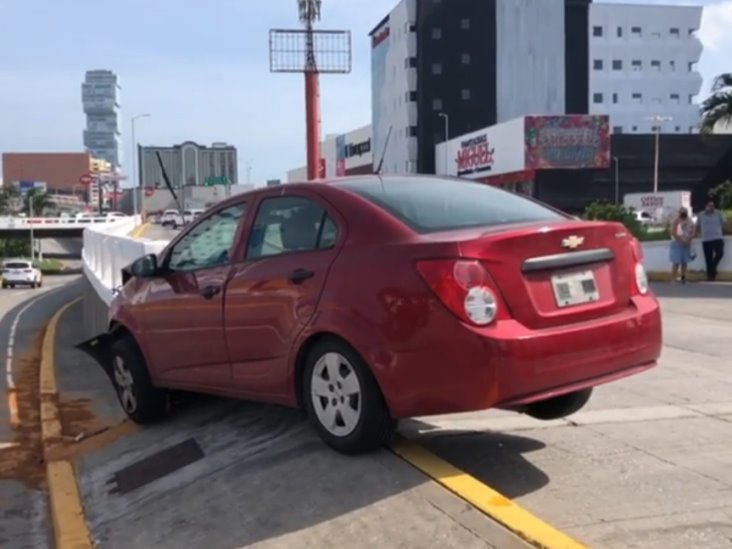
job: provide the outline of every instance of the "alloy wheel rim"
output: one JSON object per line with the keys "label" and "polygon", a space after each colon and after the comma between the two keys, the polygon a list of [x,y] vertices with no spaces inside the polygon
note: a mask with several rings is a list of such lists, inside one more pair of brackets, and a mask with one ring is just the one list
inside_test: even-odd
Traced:
{"label": "alloy wheel rim", "polygon": [[114,360],[114,377],[120,401],[125,412],[132,413],[137,409],[137,400],[134,391],[134,381],[131,373],[125,364],[122,357],[116,356]]}
{"label": "alloy wheel rim", "polygon": [[318,360],[313,368],[310,387],[312,403],[319,422],[329,433],[337,437],[346,437],[357,427],[362,414],[362,391],[360,381],[351,363],[340,353],[330,352],[325,354]]}

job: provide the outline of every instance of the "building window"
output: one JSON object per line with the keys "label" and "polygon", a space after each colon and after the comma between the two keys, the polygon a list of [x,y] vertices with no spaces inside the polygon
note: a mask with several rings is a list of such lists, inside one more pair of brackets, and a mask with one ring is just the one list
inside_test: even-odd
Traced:
{"label": "building window", "polygon": [[405,93],[405,101],[408,102],[416,102],[417,100],[417,92],[415,91],[410,91]]}
{"label": "building window", "polygon": [[688,98],[688,102],[690,105],[693,104],[694,94],[689,94]]}
{"label": "building window", "polygon": [[662,130],[661,126],[656,125],[652,125],[654,126],[651,126],[651,132],[661,132]]}
{"label": "building window", "polygon": [[641,60],[633,60],[632,63],[632,69],[635,71],[640,71],[642,67],[642,65]]}
{"label": "building window", "polygon": [[443,103],[441,98],[434,98],[432,102],[432,107],[433,111],[441,111],[443,107]]}
{"label": "building window", "polygon": [[405,68],[416,68],[417,66],[417,58],[415,57],[407,57],[405,60]]}
{"label": "building window", "polygon": [[693,126],[689,126],[689,132],[690,134],[694,134],[696,132],[696,128]]}
{"label": "building window", "polygon": [[618,70],[622,70],[623,64],[622,65],[622,60],[613,60],[612,65],[613,70],[620,71]]}
{"label": "building window", "polygon": [[618,134],[622,134],[623,132],[623,127],[621,126],[614,126],[613,129],[613,133]]}
{"label": "building window", "polygon": [[619,103],[618,102],[618,93],[613,93],[612,96],[612,102],[615,104]]}
{"label": "building window", "polygon": [[409,23],[408,24],[408,28],[409,32],[417,32],[417,27],[416,23],[411,22]]}
{"label": "building window", "polygon": [[671,60],[670,63],[670,68],[672,72],[675,72],[676,70],[676,64],[674,60]]}
{"label": "building window", "polygon": [[603,28],[600,26],[593,26],[593,36],[598,37],[604,36],[603,35]]}
{"label": "building window", "polygon": [[603,94],[601,93],[594,93],[593,96],[593,103],[598,104],[599,104],[603,103]]}
{"label": "building window", "polygon": [[441,39],[442,37],[442,32],[441,28],[437,27],[432,29],[432,38],[435,39]]}
{"label": "building window", "polygon": [[658,60],[652,60],[650,64],[652,68],[656,69],[658,71],[662,70],[661,69],[661,62]]}
{"label": "building window", "polygon": [[462,18],[461,21],[460,26],[461,30],[466,30],[470,29],[470,19],[468,18]]}
{"label": "building window", "polygon": [[688,31],[688,36],[691,37],[695,37],[696,35],[696,31],[697,29],[690,28]]}
{"label": "building window", "polygon": [[595,59],[593,62],[593,69],[596,70],[603,70],[603,60],[601,59]]}
{"label": "building window", "polygon": [[675,126],[675,130],[677,133],[681,131],[681,127],[679,126]]}
{"label": "building window", "polygon": [[617,37],[622,37],[623,35],[623,31],[622,27],[618,26],[617,29]]}
{"label": "building window", "polygon": [[640,93],[633,93],[632,96],[633,101],[636,103],[642,103],[642,94]]}
{"label": "building window", "polygon": [[467,65],[470,64],[471,60],[471,57],[469,53],[463,53],[461,57],[461,61],[463,65]]}
{"label": "building window", "polygon": [[640,37],[642,36],[642,32],[641,27],[636,26],[631,28],[631,34],[635,37]]}
{"label": "building window", "polygon": [[405,131],[405,134],[409,137],[416,137],[417,135],[417,126],[408,126]]}
{"label": "building window", "polygon": [[688,68],[689,72],[693,72],[695,67],[695,62],[689,62],[688,64]]}
{"label": "building window", "polygon": [[433,63],[432,66],[432,74],[435,75],[441,75],[442,73],[442,64],[438,63]]}
{"label": "building window", "polygon": [[680,37],[680,32],[679,28],[670,28],[670,34],[673,36],[678,37],[676,38]]}
{"label": "building window", "polygon": [[632,129],[633,132],[637,132],[638,131],[638,127],[637,126],[633,126]]}
{"label": "building window", "polygon": [[673,103],[678,104],[680,103],[680,98],[679,94],[675,93],[671,93],[673,94],[670,94],[670,99]]}
{"label": "building window", "polygon": [[471,90],[469,89],[462,89],[461,92],[461,99],[464,100],[470,100],[471,98]]}

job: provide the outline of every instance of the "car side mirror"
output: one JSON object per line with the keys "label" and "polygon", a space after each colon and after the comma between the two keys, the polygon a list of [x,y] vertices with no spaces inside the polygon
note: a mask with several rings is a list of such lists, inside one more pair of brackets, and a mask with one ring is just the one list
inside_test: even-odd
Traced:
{"label": "car side mirror", "polygon": [[141,278],[156,277],[159,273],[159,269],[156,254],[148,254],[141,257],[134,261],[130,266],[130,271],[133,276]]}

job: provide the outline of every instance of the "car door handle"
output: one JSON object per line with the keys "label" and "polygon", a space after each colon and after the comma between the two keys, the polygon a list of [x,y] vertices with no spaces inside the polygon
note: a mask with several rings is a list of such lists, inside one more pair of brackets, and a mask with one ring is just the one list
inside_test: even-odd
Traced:
{"label": "car door handle", "polygon": [[315,273],[312,271],[300,268],[292,271],[289,277],[289,280],[297,284],[304,282],[304,281],[313,277]]}
{"label": "car door handle", "polygon": [[217,286],[205,286],[200,292],[201,296],[206,299],[210,299],[217,295],[221,291],[221,287]]}

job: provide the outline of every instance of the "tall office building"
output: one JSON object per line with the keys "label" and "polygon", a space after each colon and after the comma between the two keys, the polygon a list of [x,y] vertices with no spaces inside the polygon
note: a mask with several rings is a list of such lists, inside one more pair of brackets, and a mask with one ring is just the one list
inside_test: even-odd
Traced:
{"label": "tall office building", "polygon": [[140,175],[139,180],[144,187],[158,188],[165,185],[162,171],[157,157],[158,153],[163,165],[173,187],[219,185],[228,184],[233,185],[238,184],[238,170],[237,149],[233,146],[220,142],[214,143],[209,147],[201,145],[191,141],[187,141],[182,144],[164,147],[153,146],[139,147],[138,152]]}
{"label": "tall office building", "polygon": [[384,171],[433,173],[435,168],[434,147],[448,136],[459,135],[528,114],[588,113],[588,25],[590,0],[401,0],[370,34],[372,45],[372,106],[373,150],[380,154],[390,132],[384,163]]}
{"label": "tall office building", "polygon": [[700,120],[699,107],[693,101],[701,90],[702,77],[695,67],[702,54],[703,46],[696,34],[701,25],[702,6],[675,6],[610,4],[594,3],[590,9],[590,49],[591,69],[590,73],[591,113],[609,114],[614,133],[648,133],[653,131],[655,123],[651,118],[657,115],[670,118],[661,124],[662,133],[695,133]]}
{"label": "tall office building", "polygon": [[83,133],[83,140],[85,148],[95,157],[105,160],[111,164],[113,170],[118,170],[122,162],[121,141],[120,105],[119,98],[121,88],[116,74],[109,70],[92,70],[86,72],[85,80],[82,84],[82,103],[84,112],[86,116],[86,127]]}

